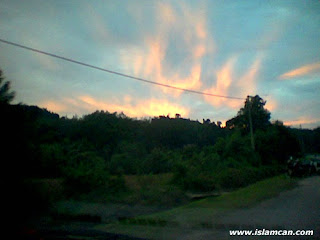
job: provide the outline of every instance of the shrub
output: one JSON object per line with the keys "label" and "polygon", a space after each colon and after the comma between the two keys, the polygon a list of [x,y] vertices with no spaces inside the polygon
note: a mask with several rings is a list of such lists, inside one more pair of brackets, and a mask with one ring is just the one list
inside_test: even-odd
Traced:
{"label": "shrub", "polygon": [[274,176],[280,173],[281,173],[281,168],[280,168],[276,166],[265,166],[255,167],[245,166],[247,167],[237,168],[225,168],[215,175],[215,181],[217,185],[221,188],[226,189],[235,189],[241,187],[243,187],[256,182],[263,179]]}
{"label": "shrub", "polygon": [[187,167],[181,164],[177,164],[179,165],[176,165],[173,179],[173,183],[177,184],[185,190],[198,191],[211,191],[215,189],[215,186],[214,179],[211,172],[204,172],[199,169],[201,168],[191,167]]}
{"label": "shrub", "polygon": [[106,170],[106,165],[104,160],[93,152],[83,152],[70,157],[65,167],[63,167],[63,171],[66,179],[66,184],[77,192],[86,192],[90,191],[95,188],[103,186],[106,182],[109,176],[108,172]]}
{"label": "shrub", "polygon": [[145,158],[143,169],[141,169],[142,172],[146,174],[152,173],[153,174],[157,174],[162,173],[169,172],[170,168],[169,162],[170,156],[165,150],[158,148],[154,148],[148,156],[149,157]]}

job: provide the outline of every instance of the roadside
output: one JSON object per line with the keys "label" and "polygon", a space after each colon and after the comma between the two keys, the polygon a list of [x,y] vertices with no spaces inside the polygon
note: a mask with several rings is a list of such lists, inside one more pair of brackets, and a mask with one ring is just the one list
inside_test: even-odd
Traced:
{"label": "roadside", "polygon": [[[210,197],[190,203],[186,205],[169,210],[140,208],[139,206],[107,205],[76,202],[63,203],[65,208],[64,212],[78,210],[77,218],[67,221],[56,219],[55,223],[43,221],[39,228],[45,235],[66,233],[69,237],[81,232],[92,239],[103,239],[103,235],[109,239],[132,239],[136,238],[147,239],[230,239],[229,230],[244,229],[248,230],[263,229],[290,229],[294,230],[301,229],[314,229],[314,238],[319,237],[320,213],[318,206],[320,199],[320,177],[316,176],[298,180],[289,178],[286,174],[261,181],[244,188],[216,197]],[[97,219],[89,218],[99,215],[103,218]]]}
{"label": "roadside", "polygon": [[[261,220],[265,218],[264,213],[255,209],[264,204],[269,201],[275,201],[270,208],[277,206],[277,201],[283,202],[284,201],[290,202],[290,194],[292,191],[300,193],[300,188],[305,188],[303,179],[297,188],[292,189],[296,184],[296,180],[291,179],[284,175],[264,180],[257,183],[230,193],[217,197],[212,197],[193,202],[184,206],[167,211],[150,215],[127,219],[116,223],[98,225],[95,229],[109,232],[126,234],[127,235],[152,239],[218,239],[228,238],[228,230],[255,226],[259,223],[264,227],[264,222],[255,221],[260,213]],[[251,216],[244,215],[248,210],[249,214],[252,210],[257,216],[250,221]],[[269,221],[273,225],[278,225],[275,217]],[[293,198],[297,197],[301,200],[301,196],[293,194]],[[283,212],[283,219],[289,221]],[[274,212],[271,211],[267,213],[273,216]],[[309,179],[319,179],[317,176]],[[285,200],[281,200],[284,194]],[[306,206],[311,205],[307,201]],[[290,210],[294,211],[294,205]],[[314,187],[311,183],[312,190]],[[300,204],[305,205],[302,201]],[[281,212],[281,204],[279,210]],[[285,195],[289,193],[289,196]]]}

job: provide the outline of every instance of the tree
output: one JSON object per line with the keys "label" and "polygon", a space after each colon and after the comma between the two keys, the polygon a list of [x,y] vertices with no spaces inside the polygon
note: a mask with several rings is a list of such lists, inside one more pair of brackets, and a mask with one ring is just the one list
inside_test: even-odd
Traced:
{"label": "tree", "polygon": [[0,68],[0,104],[8,104],[14,99],[15,93],[16,92],[10,91],[10,83],[9,81],[3,82],[5,78],[4,78],[2,70]]}
{"label": "tree", "polygon": [[247,134],[250,130],[250,116],[251,114],[252,126],[253,131],[256,131],[258,129],[264,129],[271,124],[270,122],[270,118],[271,114],[268,110],[264,108],[266,101],[262,99],[259,95],[253,96],[255,97],[248,96],[245,102],[245,103],[244,107],[239,110],[236,117],[235,117],[231,119],[226,122],[226,126],[230,129],[233,128],[237,128],[242,129]]}

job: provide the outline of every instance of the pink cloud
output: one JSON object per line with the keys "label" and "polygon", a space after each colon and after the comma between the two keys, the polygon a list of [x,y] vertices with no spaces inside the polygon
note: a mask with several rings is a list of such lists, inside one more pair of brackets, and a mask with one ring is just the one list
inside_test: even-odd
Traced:
{"label": "pink cloud", "polygon": [[[175,9],[170,3],[158,3],[156,14],[157,24],[155,27],[156,34],[148,35],[144,36],[144,45],[131,50],[130,54],[122,56],[122,62],[127,66],[132,68],[132,72],[136,75],[162,84],[171,85],[175,87],[196,90],[200,90],[202,85],[201,80],[201,73],[202,69],[201,62],[203,57],[207,54],[213,52],[214,48],[213,40],[207,32],[206,15],[204,12],[190,7],[183,3],[179,5],[179,9]],[[186,77],[185,69],[172,70],[167,68],[164,63],[166,62],[166,55],[169,51],[168,47],[169,39],[173,34],[177,34],[182,38],[181,47],[187,49],[189,54],[185,60],[190,67],[190,71]],[[173,96],[178,97],[183,92],[162,87],[158,89]],[[177,65],[183,65],[183,63],[177,63]]]}
{"label": "pink cloud", "polygon": [[131,117],[141,117],[150,116],[150,117],[162,115],[168,115],[174,116],[177,112],[186,118],[189,114],[189,109],[188,109],[177,104],[173,104],[166,100],[153,99],[139,100],[137,104],[132,104],[130,97],[126,96],[123,103],[112,103],[95,99],[90,96],[80,96],[79,99],[81,101],[89,107],[92,111],[97,110],[106,110],[110,112],[116,112],[123,111],[127,115]]}
{"label": "pink cloud", "polygon": [[45,108],[50,111],[57,113],[63,112],[67,110],[68,106],[62,103],[55,101],[51,100],[47,100],[49,101],[46,101],[39,103],[39,106],[43,108]]}
{"label": "pink cloud", "polygon": [[[231,57],[227,62],[216,74],[216,84],[210,88],[205,90],[206,93],[208,93],[216,95],[226,96],[228,95],[228,91],[230,87],[233,80],[232,81],[233,68],[236,61],[236,57]],[[228,103],[230,103],[230,101],[224,98],[206,96],[206,94],[204,97],[207,102],[214,106],[219,106]]]}
{"label": "pink cloud", "polygon": [[259,71],[261,67],[262,60],[262,56],[260,55],[256,57],[256,58],[245,73],[240,77],[240,81],[237,82],[237,85],[240,90],[240,94],[245,97],[248,95],[255,95],[257,92],[256,85],[257,87],[258,75]]}
{"label": "pink cloud", "polygon": [[284,80],[282,79],[287,79],[294,78],[299,76],[303,76],[308,74],[316,72],[320,72],[320,62],[315,62],[317,63],[308,64],[297,68],[289,71],[279,76],[279,79]]}
{"label": "pink cloud", "polygon": [[84,95],[74,98],[66,98],[59,101],[48,100],[41,103],[38,105],[49,110],[50,111],[58,113],[62,115],[70,114],[80,114],[78,115],[87,114],[93,112],[97,110],[102,110],[112,112],[124,112],[127,116],[140,118],[141,117],[152,117],[162,115],[168,115],[173,116],[177,113],[184,117],[188,117],[190,112],[188,108],[178,105],[180,104],[172,103],[165,99],[148,99],[135,101],[134,102],[130,96],[124,96],[123,101],[105,100],[100,100],[88,95]]}
{"label": "pink cloud", "polygon": [[266,98],[266,103],[265,108],[271,112],[277,109],[278,104],[274,99],[270,98],[268,98],[267,100]]}
{"label": "pink cloud", "polygon": [[[215,97],[205,96],[205,100],[210,104],[216,107],[221,106],[225,106],[229,107],[233,109],[238,109],[242,107],[245,99],[248,95],[255,95],[257,90],[256,90],[258,78],[258,74],[261,67],[262,60],[263,56],[258,55],[249,67],[246,72],[239,76],[235,76],[234,69],[235,65],[237,61],[237,56],[234,56],[228,59],[228,60],[215,74],[216,84],[210,88],[205,89],[204,92],[222,96],[230,96],[243,97],[243,100],[234,99],[220,98]],[[231,94],[231,88],[234,91]]]}
{"label": "pink cloud", "polygon": [[291,126],[295,126],[311,124],[318,123],[320,122],[320,118],[313,118],[303,117],[305,118],[301,118],[297,120],[292,120],[284,121],[284,125]]}

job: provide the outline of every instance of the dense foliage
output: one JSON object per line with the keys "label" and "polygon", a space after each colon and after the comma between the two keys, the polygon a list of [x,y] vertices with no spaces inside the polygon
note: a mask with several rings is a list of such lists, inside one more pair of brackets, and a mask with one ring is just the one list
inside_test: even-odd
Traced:
{"label": "dense foliage", "polygon": [[[3,151],[8,153],[5,163],[7,173],[16,177],[63,177],[73,184],[84,190],[96,187],[108,181],[110,176],[128,174],[155,174],[169,172],[175,172],[175,181],[185,189],[202,190],[211,190],[217,186],[228,187],[235,187],[243,185],[256,179],[249,174],[265,176],[260,171],[265,166],[277,168],[286,162],[289,157],[301,154],[301,141],[305,152],[319,152],[319,129],[309,130],[290,129],[280,124],[270,124],[261,128],[256,127],[254,135],[256,150],[252,150],[250,146],[250,134],[240,128],[221,128],[214,123],[193,121],[181,118],[157,117],[150,120],[140,120],[129,118],[122,114],[98,111],[80,118],[67,119],[34,106],[18,105],[1,105],[2,114],[1,125],[6,129],[2,136],[6,142]],[[247,172],[249,176],[242,176],[248,180],[238,179]]]}
{"label": "dense foliage", "polygon": [[[174,184],[186,190],[201,191],[210,191],[216,188],[234,188],[244,186],[263,178],[274,175],[283,169],[289,156],[295,156],[307,152],[320,152],[320,133],[319,128],[312,130],[303,130],[287,128],[279,121],[272,124],[270,120],[270,112],[264,108],[265,101],[258,96],[247,98],[244,105],[235,117],[227,121],[226,127],[222,128],[220,124],[204,119],[202,123],[182,118],[178,113],[175,118],[162,116],[141,120],[129,118],[123,113],[110,113],[106,111],[97,111],[79,118],[68,119],[35,106],[20,105],[9,105],[14,93],[9,91],[9,83],[5,83],[1,88],[1,115],[2,137],[4,141],[2,148],[4,179],[47,178],[63,178],[70,188],[74,190],[87,192],[102,186],[108,186],[109,190],[115,191],[123,186],[123,175],[174,173]],[[252,118],[252,137],[249,130],[250,114]],[[249,145],[254,137],[254,149]]]}

